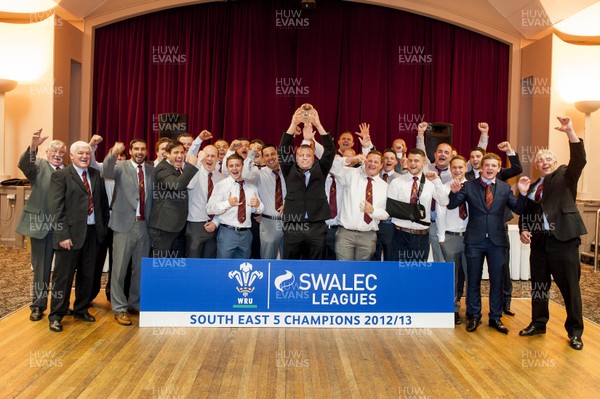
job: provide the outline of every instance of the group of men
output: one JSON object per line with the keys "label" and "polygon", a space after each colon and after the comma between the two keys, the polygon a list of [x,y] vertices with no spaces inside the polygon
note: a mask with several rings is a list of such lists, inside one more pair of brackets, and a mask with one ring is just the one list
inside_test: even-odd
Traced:
{"label": "group of men", "polygon": [[[581,349],[583,327],[579,286],[578,242],[585,229],[575,206],[576,184],[585,162],[585,151],[568,118],[559,118],[561,131],[566,133],[571,144],[571,160],[568,166],[558,166],[555,155],[545,149],[534,158],[542,179],[532,184],[528,177],[521,177],[517,185],[519,194],[516,198],[509,184],[504,181],[521,173],[518,157],[507,141],[497,147],[509,157],[512,166],[502,169],[500,156],[486,152],[488,125],[480,122],[481,139],[467,161],[444,142],[437,147],[431,164],[425,153],[424,135],[428,127],[427,121],[418,125],[417,148],[407,151],[403,139],[397,139],[383,153],[373,149],[368,124],[359,125],[360,155],[354,152],[354,136],[350,131],[340,134],[337,151],[331,135],[323,128],[317,111],[313,109],[309,120],[299,107],[278,146],[240,138],[229,143],[221,139],[212,144],[201,145],[214,137],[205,129],[195,138],[186,133],[175,141],[164,139],[156,143],[157,161],[147,163],[148,148],[143,138],[130,141],[127,160],[117,160],[126,150],[124,143],[116,142],[101,165],[94,161],[96,135],[91,144],[79,141],[70,146],[70,166],[63,165],[67,145],[56,140],[49,143],[45,159],[36,157],[37,150],[46,138],[35,132],[30,146],[22,156],[18,165],[33,185],[17,231],[31,237],[34,289],[30,320],[39,321],[43,316],[51,290],[50,331],[62,331],[62,319],[69,312],[70,290],[76,274],[76,292],[72,316],[91,323],[96,319],[87,311],[99,290],[97,251],[109,231],[113,233],[110,298],[116,321],[123,326],[133,324],[127,313],[139,311],[139,285],[141,257],[259,258],[418,261],[427,261],[431,247],[434,260],[454,262],[457,277],[455,291],[455,322],[460,325],[459,309],[463,283],[467,282],[466,309],[467,331],[474,332],[481,323],[481,279],[486,258],[490,277],[490,302],[489,325],[504,334],[509,332],[500,319],[503,313],[510,314],[510,277],[507,264],[508,243],[506,222],[513,218],[510,210],[520,215],[521,241],[532,244],[532,324],[519,333],[524,336],[543,334],[548,320],[548,291],[552,274],[567,303],[567,330],[572,348]],[[50,268],[54,254],[55,266],[50,286]],[[125,284],[129,268],[132,281]]]}

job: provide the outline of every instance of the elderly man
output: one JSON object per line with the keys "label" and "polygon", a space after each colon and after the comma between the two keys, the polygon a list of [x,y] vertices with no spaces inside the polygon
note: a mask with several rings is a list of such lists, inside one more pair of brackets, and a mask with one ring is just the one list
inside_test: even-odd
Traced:
{"label": "elderly man", "polygon": [[31,261],[34,273],[33,280],[33,291],[30,320],[35,321],[41,320],[47,307],[47,296],[50,289],[50,279],[53,254],[52,241],[53,233],[57,226],[48,209],[48,193],[52,173],[65,167],[63,162],[66,151],[65,143],[59,140],[54,140],[49,143],[45,158],[37,158],[37,152],[41,144],[46,140],[48,136],[41,137],[42,128],[32,134],[33,136],[30,145],[19,159],[18,167],[29,180],[32,188],[30,196],[24,207],[16,231],[18,233],[30,237],[31,249]]}
{"label": "elderly man", "polygon": [[572,127],[571,119],[565,117],[558,117],[561,126],[554,128],[565,133],[569,141],[570,153],[569,165],[559,165],[555,156],[550,150],[540,150],[535,157],[535,165],[541,176],[532,186],[528,194],[529,202],[519,221],[522,243],[531,244],[530,260],[532,293],[532,320],[529,326],[520,332],[520,336],[531,336],[545,333],[549,318],[548,301],[552,276],[564,299],[567,316],[564,326],[567,331],[570,346],[577,351],[583,348],[582,336],[583,330],[582,303],[579,283],[580,277],[580,267],[579,254],[580,236],[587,233],[584,224],[576,206],[577,184],[586,163],[586,157],[583,141],[578,138]]}
{"label": "elderly man", "polygon": [[78,141],[71,145],[70,151],[71,165],[52,174],[48,198],[50,212],[57,224],[53,240],[56,260],[52,281],[51,311],[49,315],[49,329],[54,332],[62,331],[62,319],[67,312],[74,275],[77,271],[76,290],[73,310],[74,318],[93,323],[96,319],[87,311],[94,281],[94,270],[99,242],[103,241],[106,235],[109,218],[108,202],[103,182],[98,171],[90,167],[91,149],[89,143]]}

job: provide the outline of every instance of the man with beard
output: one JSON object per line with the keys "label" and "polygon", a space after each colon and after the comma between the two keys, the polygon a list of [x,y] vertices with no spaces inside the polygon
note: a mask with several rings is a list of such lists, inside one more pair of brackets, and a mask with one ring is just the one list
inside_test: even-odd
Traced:
{"label": "man with beard", "polygon": [[[259,150],[257,145],[252,145],[248,156],[244,162],[243,177],[245,181],[257,185],[265,208],[262,214],[259,233],[260,239],[260,259],[276,259],[278,254],[283,255],[283,226],[282,215],[284,207],[284,199],[287,192],[286,187],[278,157],[277,151],[274,145],[268,143]],[[260,168],[256,166],[253,160],[260,151],[266,164],[266,168]]]}
{"label": "man with beard", "polygon": [[[124,144],[117,141],[103,162],[103,174],[105,178],[114,180],[115,188],[111,207],[112,211],[109,226],[113,231],[113,263],[111,273],[111,304],[115,319],[120,325],[132,325],[131,321],[127,314],[127,310],[139,311],[140,303],[140,283],[141,259],[148,256],[150,252],[150,240],[146,222],[150,216],[152,205],[152,191],[154,167],[145,162],[147,154],[147,143],[141,139],[135,139],[130,142],[129,151],[131,160],[117,162],[117,158],[125,149]],[[132,268],[129,292],[125,292],[125,283],[128,266],[131,261]]]}
{"label": "man with beard", "polygon": [[66,152],[66,144],[59,140],[53,140],[48,145],[45,158],[37,158],[37,153],[40,146],[49,136],[41,137],[42,129],[33,133],[30,145],[20,158],[18,165],[31,184],[31,193],[25,205],[15,232],[30,237],[31,249],[31,262],[33,269],[33,293],[30,318],[31,322],[41,320],[47,307],[47,296],[50,289],[50,279],[53,254],[53,234],[57,226],[48,209],[48,194],[52,174],[56,171],[64,168],[64,156]]}

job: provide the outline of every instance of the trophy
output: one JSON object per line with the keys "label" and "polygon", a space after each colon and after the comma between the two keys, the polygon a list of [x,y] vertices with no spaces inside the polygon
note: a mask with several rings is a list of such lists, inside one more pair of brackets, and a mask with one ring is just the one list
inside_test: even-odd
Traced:
{"label": "trophy", "polygon": [[301,105],[300,110],[301,108],[301,115],[302,121],[304,124],[311,123],[313,123],[312,122],[314,118],[314,109],[312,105],[307,103]]}

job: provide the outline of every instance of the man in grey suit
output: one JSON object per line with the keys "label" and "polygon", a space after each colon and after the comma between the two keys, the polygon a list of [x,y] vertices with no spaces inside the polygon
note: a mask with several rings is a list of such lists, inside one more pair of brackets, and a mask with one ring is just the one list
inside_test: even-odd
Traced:
{"label": "man in grey suit", "polygon": [[[112,211],[109,226],[113,231],[113,264],[111,272],[111,304],[117,323],[124,325],[132,325],[131,321],[127,314],[127,310],[139,311],[141,258],[150,256],[150,239],[146,223],[149,219],[152,205],[152,191],[154,167],[145,162],[147,154],[147,143],[141,139],[133,139],[130,143],[129,148],[130,160],[117,162],[117,158],[125,149],[123,143],[117,142],[106,157],[103,164],[103,173],[105,178],[114,180],[115,187],[112,204]],[[132,261],[132,272],[128,299],[125,291],[125,281],[128,265]]]}
{"label": "man in grey suit", "polygon": [[36,158],[39,147],[49,136],[41,136],[42,128],[32,134],[31,146],[20,156],[18,166],[30,182],[32,190],[28,200],[25,204],[16,230],[19,234],[30,237],[31,249],[31,261],[34,273],[33,280],[33,290],[30,319],[32,321],[38,321],[42,319],[43,313],[47,308],[47,296],[50,289],[50,279],[53,254],[52,242],[53,232],[56,227],[48,208],[48,192],[52,173],[64,167],[63,161],[66,150],[66,144],[58,139],[50,142],[46,151],[46,158]]}
{"label": "man in grey suit", "polygon": [[52,174],[48,197],[49,209],[57,224],[53,238],[56,259],[52,282],[51,312],[48,317],[50,331],[59,332],[63,329],[61,321],[67,312],[74,275],[77,271],[76,290],[73,310],[74,318],[93,323],[96,319],[88,312],[89,300],[93,288],[95,267],[98,244],[105,239],[109,217],[108,203],[104,185],[99,172],[89,166],[91,158],[91,148],[87,142],[77,141],[71,145],[70,151],[71,165]]}

